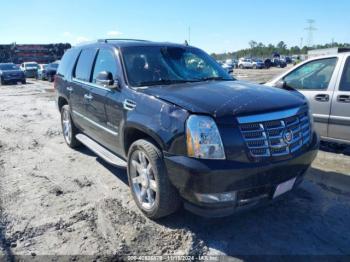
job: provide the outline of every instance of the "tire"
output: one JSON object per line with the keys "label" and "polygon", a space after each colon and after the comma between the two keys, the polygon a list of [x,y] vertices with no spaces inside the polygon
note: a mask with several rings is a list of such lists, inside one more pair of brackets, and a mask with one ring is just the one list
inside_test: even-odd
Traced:
{"label": "tire", "polygon": [[72,120],[70,112],[70,108],[69,105],[64,105],[61,109],[61,119],[62,133],[65,141],[68,146],[72,148],[76,148],[80,146],[82,144],[76,139],[75,135],[79,133]]}
{"label": "tire", "polygon": [[5,82],[3,78],[1,77],[0,81],[1,85],[5,85]]}
{"label": "tire", "polygon": [[255,65],[253,65],[253,69],[257,69],[257,66]]}
{"label": "tire", "polygon": [[21,82],[22,84],[26,84],[26,80],[22,80]]}
{"label": "tire", "polygon": [[169,179],[161,150],[154,144],[147,140],[141,139],[133,143],[130,147],[128,154],[128,163],[127,170],[130,189],[135,202],[140,210],[150,219],[157,219],[172,214],[180,207],[181,203],[179,193],[171,183]]}
{"label": "tire", "polygon": [[239,65],[240,70],[241,69],[244,69],[244,66],[243,65]]}

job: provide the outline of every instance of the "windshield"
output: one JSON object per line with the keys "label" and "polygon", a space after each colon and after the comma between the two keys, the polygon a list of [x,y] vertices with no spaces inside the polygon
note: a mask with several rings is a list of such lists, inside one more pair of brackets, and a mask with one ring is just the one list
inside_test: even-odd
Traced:
{"label": "windshield", "polygon": [[28,67],[34,67],[38,68],[38,64],[32,63],[28,63],[30,64],[25,64],[26,69]]}
{"label": "windshield", "polygon": [[16,65],[12,64],[2,64],[4,65],[0,65],[0,70],[19,70],[19,69]]}
{"label": "windshield", "polygon": [[58,64],[54,63],[56,64],[51,64],[50,67],[57,69],[58,68]]}
{"label": "windshield", "polygon": [[198,49],[190,47],[171,47],[153,46],[141,47],[126,47],[122,49],[123,58],[128,79],[131,86],[142,86],[188,82],[193,82],[215,80],[234,80],[227,72],[208,55],[204,52]]}

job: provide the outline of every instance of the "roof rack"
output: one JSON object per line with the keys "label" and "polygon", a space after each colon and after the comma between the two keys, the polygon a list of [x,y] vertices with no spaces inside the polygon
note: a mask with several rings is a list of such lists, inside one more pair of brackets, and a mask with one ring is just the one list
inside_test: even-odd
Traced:
{"label": "roof rack", "polygon": [[135,39],[119,38],[111,38],[107,39],[98,39],[98,42],[103,42],[108,43],[110,41],[137,41],[144,42],[148,42],[148,40]]}

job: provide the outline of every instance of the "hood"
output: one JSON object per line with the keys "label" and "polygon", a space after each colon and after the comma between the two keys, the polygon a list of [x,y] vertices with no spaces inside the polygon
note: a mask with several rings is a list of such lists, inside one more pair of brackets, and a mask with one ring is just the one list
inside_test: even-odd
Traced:
{"label": "hood", "polygon": [[300,106],[306,104],[307,102],[303,95],[295,91],[288,91],[242,81],[210,81],[206,82],[201,82],[159,86],[153,86],[140,90],[143,92],[179,106],[193,113],[209,114],[215,117],[229,116],[230,115],[238,116],[263,113],[287,109]]}
{"label": "hood", "polygon": [[23,73],[23,71],[19,69],[15,69],[17,70],[0,70],[1,73],[7,75],[14,74],[18,75]]}

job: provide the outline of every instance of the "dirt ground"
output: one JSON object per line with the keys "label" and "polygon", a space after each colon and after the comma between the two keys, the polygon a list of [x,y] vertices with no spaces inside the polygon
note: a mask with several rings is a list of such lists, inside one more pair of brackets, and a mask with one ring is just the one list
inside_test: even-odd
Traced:
{"label": "dirt ground", "polygon": [[[66,255],[73,256],[74,260],[104,260],[106,256],[118,258],[128,255],[225,255],[240,260],[248,260],[253,255],[350,255],[350,150],[323,146],[306,179],[298,190],[266,207],[220,219],[207,219],[196,216],[184,210],[156,222],[146,219],[138,210],[132,199],[127,183],[126,171],[108,165],[86,148],[72,150],[65,145],[61,132],[59,114],[56,108],[52,84],[40,81],[29,80],[27,85],[0,86],[0,260],[12,259],[16,256],[22,256],[26,259],[43,259],[43,255]],[[240,75],[245,79],[262,79],[250,75],[262,71],[265,79],[269,70],[235,70],[235,74]],[[43,260],[52,260],[54,257],[47,257]],[[269,77],[277,72],[271,71]]]}

